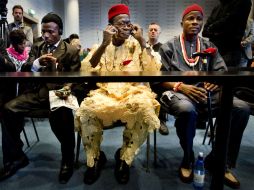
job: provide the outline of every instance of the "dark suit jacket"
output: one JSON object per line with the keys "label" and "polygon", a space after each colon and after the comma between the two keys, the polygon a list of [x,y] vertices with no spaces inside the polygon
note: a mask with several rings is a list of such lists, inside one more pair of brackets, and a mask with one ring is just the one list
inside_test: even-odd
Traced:
{"label": "dark suit jacket", "polygon": [[[58,66],[56,70],[59,71],[79,71],[81,64],[79,58],[79,52],[76,48],[61,40],[58,46],[53,53],[53,57],[57,58]],[[21,71],[30,71],[34,61],[41,56],[47,53],[47,49],[46,45],[44,41],[42,41],[34,44],[29,55],[29,58],[26,64],[25,63]],[[50,67],[46,67],[41,71],[56,71]]]}
{"label": "dark suit jacket", "polygon": [[221,3],[217,6],[213,8],[211,15],[209,16],[205,25],[202,33],[203,37],[206,37],[217,46],[220,53],[224,55],[227,51],[241,51],[241,47],[240,43],[244,34],[246,26],[247,18],[248,18],[252,3],[251,0],[220,0]]}
{"label": "dark suit jacket", "polygon": [[[41,72],[57,72],[55,71],[62,72],[75,71],[79,71],[81,65],[79,56],[79,52],[76,48],[61,40],[58,46],[53,53],[53,56],[58,59],[57,60],[58,64],[57,68],[54,66],[49,65],[49,66],[44,68],[39,71]],[[43,41],[44,42],[39,42],[34,44],[32,47],[27,63],[22,66],[22,70],[20,71],[31,71],[32,66],[34,61],[42,55],[47,53],[47,48],[45,42]],[[48,91],[50,90],[59,89],[63,87],[64,83],[58,84],[60,83],[54,84],[50,83],[46,84],[40,84],[36,83],[38,84],[30,84],[29,86],[25,85],[25,91],[29,91],[39,92],[40,97],[44,98],[48,98]],[[77,85],[73,85],[72,90],[75,92]]]}

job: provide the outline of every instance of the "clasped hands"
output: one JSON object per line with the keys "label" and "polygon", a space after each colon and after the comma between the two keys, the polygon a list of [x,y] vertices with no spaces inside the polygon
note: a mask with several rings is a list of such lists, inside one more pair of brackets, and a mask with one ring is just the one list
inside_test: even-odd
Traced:
{"label": "clasped hands", "polygon": [[57,58],[54,57],[52,53],[48,53],[43,55],[39,58],[39,62],[41,66],[48,67],[55,67],[56,69],[57,62]]}
{"label": "clasped hands", "polygon": [[206,82],[202,82],[204,83],[198,83],[203,85],[202,86],[198,86],[186,84],[181,84],[181,86],[179,88],[180,91],[187,96],[192,100],[197,103],[206,103],[207,101],[207,95],[208,91],[212,92],[218,89],[219,87],[218,85]]}

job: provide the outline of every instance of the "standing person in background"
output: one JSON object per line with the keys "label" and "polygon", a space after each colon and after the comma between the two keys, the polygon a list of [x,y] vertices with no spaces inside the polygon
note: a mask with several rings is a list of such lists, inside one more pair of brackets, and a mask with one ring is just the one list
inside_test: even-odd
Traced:
{"label": "standing person in background", "polygon": [[[160,47],[161,47],[162,43],[159,42],[159,37],[161,33],[161,28],[159,24],[154,22],[153,22],[149,24],[148,29],[148,41],[147,43],[152,47],[155,52],[158,52]],[[166,122],[167,118],[166,120],[167,113],[161,109],[160,112],[159,116],[160,122],[160,126],[159,130],[160,134],[164,135],[168,135],[169,133],[168,126],[167,128]],[[155,88],[153,90],[157,93],[159,94],[160,90]]]}
{"label": "standing person in background", "polygon": [[148,41],[147,43],[152,47],[155,52],[158,52],[160,47],[161,47],[162,43],[159,42],[159,37],[161,33],[161,28],[159,24],[154,22],[153,22],[149,24],[148,29]]}
{"label": "standing person in background", "polygon": [[253,19],[249,17],[247,23],[244,35],[241,42],[242,52],[241,61],[240,66],[243,67],[249,66],[252,61],[253,57],[252,52],[252,44],[254,41],[254,24]]}
{"label": "standing person in background", "polygon": [[240,67],[240,62],[242,50],[241,42],[244,35],[245,30],[248,17],[251,9],[251,4],[252,6],[251,0],[220,0],[220,4],[213,9],[211,14],[208,18],[206,23],[204,27],[202,35],[207,38],[216,45],[225,62],[228,67]]}
{"label": "standing person in background", "polygon": [[14,22],[10,23],[8,26],[10,31],[12,31],[18,29],[22,29],[26,36],[26,41],[27,39],[26,45],[30,47],[32,46],[33,42],[33,35],[32,28],[28,26],[25,25],[23,21],[23,7],[20,5],[14,5],[12,9],[12,13],[14,20]]}

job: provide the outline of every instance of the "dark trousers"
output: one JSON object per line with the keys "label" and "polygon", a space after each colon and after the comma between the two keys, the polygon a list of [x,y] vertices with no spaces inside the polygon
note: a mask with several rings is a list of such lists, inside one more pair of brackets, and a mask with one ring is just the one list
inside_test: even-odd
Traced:
{"label": "dark trousers", "polygon": [[[24,156],[23,147],[23,143],[20,138],[20,134],[24,126],[24,116],[30,112],[45,109],[49,110],[49,104],[48,95],[46,98],[40,97],[38,93],[27,93],[19,96],[9,102],[5,104],[3,112],[2,140],[3,164],[14,161]],[[75,139],[74,130],[74,120],[72,110],[62,107],[53,112],[50,112],[49,117],[51,128],[57,138],[61,144],[62,157],[62,161],[67,162],[73,162],[74,158]]]}
{"label": "dark trousers", "polygon": [[[183,94],[171,92],[175,94],[170,100],[163,98],[163,99],[170,114],[174,115],[176,119],[175,122],[176,131],[180,141],[180,144],[184,152],[184,157],[182,163],[182,167],[189,167],[193,160],[194,153],[193,152],[193,140],[195,136],[196,124],[198,116],[207,109],[206,103],[203,105],[195,103]],[[233,104],[231,122],[231,129],[230,133],[228,151],[228,156],[227,163],[230,168],[235,166],[239,151],[242,137],[245,128],[246,128],[249,118],[250,112],[250,108],[247,103],[234,97]],[[218,102],[219,93],[212,96],[212,108],[216,110]]]}

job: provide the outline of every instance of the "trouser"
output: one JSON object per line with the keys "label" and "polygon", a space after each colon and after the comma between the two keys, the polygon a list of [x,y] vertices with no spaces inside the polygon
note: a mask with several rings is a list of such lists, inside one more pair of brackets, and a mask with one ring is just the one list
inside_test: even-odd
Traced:
{"label": "trouser", "polygon": [[[3,112],[2,140],[3,159],[3,163],[11,162],[16,160],[25,155],[22,149],[23,143],[20,138],[20,134],[24,126],[24,116],[30,112],[45,109],[49,110],[49,102],[48,98],[44,98],[40,97],[37,93],[27,93],[19,96],[7,103],[5,105]],[[75,139],[74,130],[74,124],[72,110],[65,108],[60,108],[55,111],[50,113],[49,118],[52,130],[61,144],[62,157],[62,161],[67,162],[73,162],[74,158]]]}
{"label": "trouser", "polygon": [[[112,125],[112,122],[120,120],[121,122],[126,124],[123,134],[123,143],[120,154],[120,159],[125,161],[130,166],[132,162],[140,147],[145,141],[149,132],[151,132],[160,126],[160,122],[157,116],[158,114],[155,110],[150,100],[147,97],[147,102],[143,106],[140,100],[145,97],[135,98],[129,99],[128,103],[121,103],[120,101],[112,102],[112,99],[106,96],[102,96],[103,98],[103,102],[93,101],[93,98],[86,98],[82,103],[80,107],[76,112],[75,120],[76,128],[79,132],[82,138],[83,143],[86,154],[87,160],[87,166],[92,167],[94,166],[94,160],[99,158],[100,152],[100,147],[102,140],[103,128],[106,126]],[[138,96],[137,94],[134,96]],[[92,102],[92,104],[88,103]],[[104,109],[100,109],[103,107]]]}
{"label": "trouser", "polygon": [[[170,100],[165,99],[164,101],[170,113],[176,117],[175,123],[176,131],[180,141],[180,144],[184,152],[184,157],[182,163],[182,167],[189,167],[193,160],[194,153],[193,152],[193,140],[195,136],[196,124],[199,113],[203,110],[204,113],[205,109],[204,105],[201,106],[191,101],[189,98],[182,94],[171,92],[175,94]],[[234,167],[236,162],[237,157],[239,152],[243,132],[246,127],[249,118],[250,112],[250,108],[247,103],[237,98],[233,98],[233,103],[231,121],[231,129],[229,138],[228,153],[227,163],[230,167]],[[218,103],[218,93],[212,96],[212,105],[213,111]]]}
{"label": "trouser", "polygon": [[247,125],[251,111],[249,105],[244,101],[237,98],[234,98],[233,103],[232,113],[231,120],[231,127],[230,132],[228,149],[228,153],[227,158],[228,156],[227,163],[228,167],[235,167],[240,148],[243,133]]}
{"label": "trouser", "polygon": [[195,136],[196,124],[197,122],[198,112],[194,103],[188,99],[179,99],[179,97],[176,96],[172,97],[171,102],[168,106],[169,106],[170,113],[175,116],[175,122],[176,132],[179,139],[179,141],[184,153],[183,159],[181,165],[182,167],[189,168],[191,163],[193,163],[194,158],[193,145],[193,140]]}
{"label": "trouser", "polygon": [[[140,146],[144,143],[147,137],[148,133],[148,128],[137,123],[132,129],[128,129],[126,126],[123,133],[123,144],[121,148],[120,156],[121,160],[125,160],[128,165],[132,165],[131,164],[134,159],[135,155],[138,151]],[[94,159],[98,159],[100,154],[100,146],[102,141],[103,127],[103,126],[91,118],[90,125],[86,127],[85,127],[80,131],[82,138],[83,143],[86,154],[87,160],[87,164],[89,167],[93,167],[94,163]]]}

